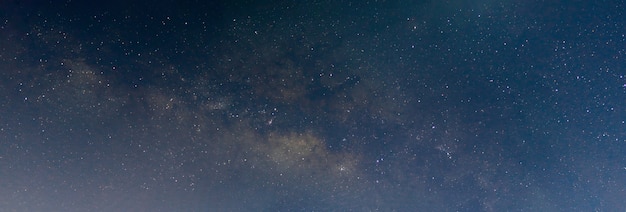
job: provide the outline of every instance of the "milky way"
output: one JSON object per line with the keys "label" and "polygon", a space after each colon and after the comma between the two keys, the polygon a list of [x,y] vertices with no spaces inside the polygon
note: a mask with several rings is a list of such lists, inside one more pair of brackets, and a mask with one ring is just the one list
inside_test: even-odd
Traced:
{"label": "milky way", "polygon": [[209,3],[162,1],[147,3],[106,2],[89,4],[75,1],[54,4],[11,1],[0,3],[0,167],[0,211],[512,211],[626,211],[622,197],[626,195],[626,132],[624,45],[623,5],[593,3],[559,4],[480,1],[447,3],[410,1],[399,3],[384,1],[342,2],[253,2],[235,1]]}

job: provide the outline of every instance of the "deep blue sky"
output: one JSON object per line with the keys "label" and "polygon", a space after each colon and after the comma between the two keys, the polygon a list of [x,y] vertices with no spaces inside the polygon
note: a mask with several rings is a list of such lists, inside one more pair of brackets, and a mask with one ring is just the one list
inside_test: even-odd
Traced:
{"label": "deep blue sky", "polygon": [[124,2],[83,2],[3,1],[0,8],[0,211],[550,211],[624,211],[626,191],[626,79],[626,19],[622,1],[483,1],[229,1],[209,3],[188,1]]}

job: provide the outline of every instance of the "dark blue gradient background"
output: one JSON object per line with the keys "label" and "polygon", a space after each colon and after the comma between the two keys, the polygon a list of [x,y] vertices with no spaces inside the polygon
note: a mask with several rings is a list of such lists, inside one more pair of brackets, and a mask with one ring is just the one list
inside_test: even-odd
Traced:
{"label": "dark blue gradient background", "polygon": [[212,1],[134,1],[0,1],[0,211],[626,211],[626,62],[625,8],[622,1]]}

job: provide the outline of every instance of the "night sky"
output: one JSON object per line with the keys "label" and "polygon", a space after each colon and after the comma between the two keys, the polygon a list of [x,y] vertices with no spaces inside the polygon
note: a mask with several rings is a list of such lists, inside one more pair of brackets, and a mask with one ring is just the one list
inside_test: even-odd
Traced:
{"label": "night sky", "polygon": [[626,5],[621,1],[468,1],[324,1],[144,1],[68,1],[0,0],[0,211],[626,211]]}

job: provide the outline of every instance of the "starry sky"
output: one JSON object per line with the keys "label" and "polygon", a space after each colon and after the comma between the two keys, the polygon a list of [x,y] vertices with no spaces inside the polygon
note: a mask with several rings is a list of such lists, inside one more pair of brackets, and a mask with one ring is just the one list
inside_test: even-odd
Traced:
{"label": "starry sky", "polygon": [[426,1],[345,0],[277,1],[67,1],[7,0],[0,3],[0,211],[626,211],[626,81],[626,8],[623,1],[496,1],[492,0]]}

